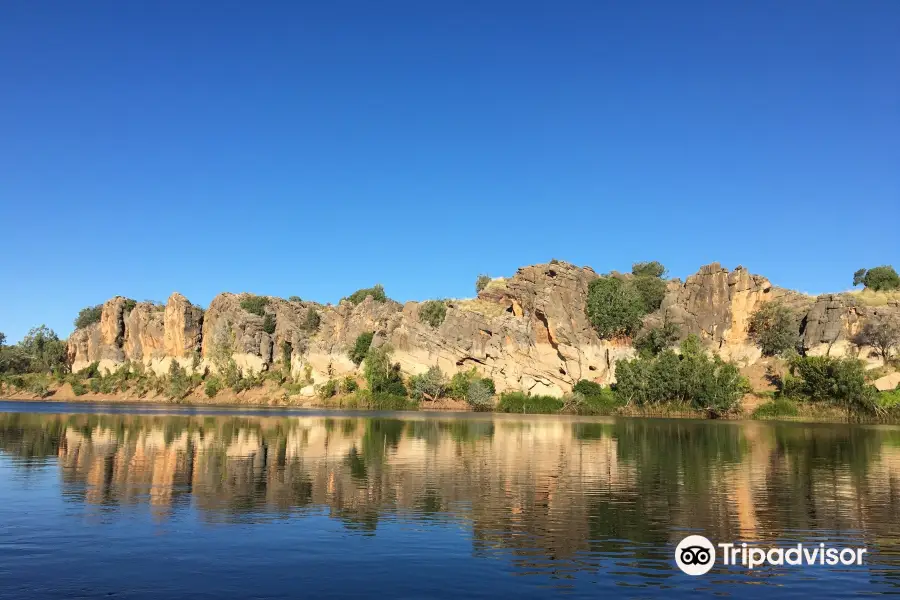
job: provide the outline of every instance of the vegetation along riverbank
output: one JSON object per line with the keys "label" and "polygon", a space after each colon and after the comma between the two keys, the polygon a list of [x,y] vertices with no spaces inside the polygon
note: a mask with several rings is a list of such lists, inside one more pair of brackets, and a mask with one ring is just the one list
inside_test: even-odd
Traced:
{"label": "vegetation along riverbank", "polygon": [[474,298],[397,303],[378,285],[355,292],[334,305],[292,298],[222,293],[203,309],[175,292],[165,304],[118,297],[80,311],[68,341],[42,325],[13,345],[0,336],[0,397],[16,399],[129,401],[414,410],[438,409],[591,415],[680,416],[723,418],[900,421],[900,372],[897,355],[900,339],[900,278],[891,266],[859,270],[851,280],[863,289],[814,297],[778,287],[741,267],[731,271],[712,263],[684,281],[669,278],[659,262],[633,264],[631,272],[598,274],[592,269],[557,261],[522,268],[511,278],[477,277]]}

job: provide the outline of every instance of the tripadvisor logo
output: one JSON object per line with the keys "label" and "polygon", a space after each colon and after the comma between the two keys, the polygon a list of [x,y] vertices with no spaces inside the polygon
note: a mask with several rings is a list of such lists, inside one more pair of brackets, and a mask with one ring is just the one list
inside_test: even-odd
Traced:
{"label": "tripadvisor logo", "polygon": [[706,574],[716,562],[716,546],[722,550],[722,564],[726,566],[738,565],[751,569],[762,565],[791,566],[808,566],[819,565],[834,566],[838,564],[847,566],[863,564],[863,555],[867,553],[867,548],[837,547],[830,547],[823,543],[812,546],[805,546],[801,543],[786,547],[749,546],[745,543],[724,543],[714,544],[704,536],[692,535],[682,539],[675,549],[675,561],[679,568],[688,575],[695,576]]}

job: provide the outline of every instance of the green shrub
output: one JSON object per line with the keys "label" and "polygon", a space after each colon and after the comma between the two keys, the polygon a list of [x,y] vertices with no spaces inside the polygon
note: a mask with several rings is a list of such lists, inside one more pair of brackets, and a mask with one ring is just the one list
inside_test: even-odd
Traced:
{"label": "green shrub", "polygon": [[303,302],[302,301],[301,297],[294,295],[293,295],[288,298],[289,303],[290,302],[297,303]]}
{"label": "green shrub", "polygon": [[305,330],[312,332],[317,331],[319,327],[321,322],[321,318],[317,310],[313,306],[309,306],[307,310],[305,322]]}
{"label": "green shrub", "polygon": [[765,403],[758,406],[751,415],[753,419],[769,419],[785,417],[794,417],[798,416],[799,412],[798,408],[795,402],[787,399],[780,398]]}
{"label": "green shrub", "polygon": [[80,381],[76,380],[71,385],[73,392],[75,396],[81,396],[87,393],[87,389],[85,385]]}
{"label": "green shrub", "polygon": [[600,337],[605,338],[613,338],[625,335],[633,335],[640,328],[645,310],[645,302],[635,288],[627,282],[613,277],[601,277],[590,282],[585,311],[590,322]]}
{"label": "green shrub", "polygon": [[251,295],[240,300],[240,306],[247,312],[261,317],[265,315],[265,308],[269,302],[269,298],[262,296]]}
{"label": "green shrub", "polygon": [[568,397],[564,399],[565,406],[563,412],[581,415],[612,415],[621,407],[625,404],[624,400],[610,388],[604,387],[597,393],[586,395],[578,392],[574,392]]}
{"label": "green shrub", "polygon": [[222,380],[217,376],[214,375],[209,377],[206,381],[204,385],[204,389],[205,395],[209,398],[213,398],[221,391],[222,387]]}
{"label": "green shrub", "polygon": [[137,303],[135,299],[126,298],[124,302],[123,308],[123,312],[126,317],[135,307]]}
{"label": "green shrub", "polygon": [[616,391],[627,403],[634,402],[640,405],[653,405],[671,402],[685,402],[700,410],[704,410],[715,416],[726,413],[736,407],[739,400],[748,387],[746,381],[740,374],[736,364],[724,362],[718,355],[709,356],[701,347],[698,339],[692,335],[682,342],[680,354],[667,349],[656,356],[643,356],[630,360],[623,360],[616,363]]}
{"label": "green shrub", "polygon": [[648,262],[642,262],[634,263],[632,267],[632,274],[637,277],[662,278],[666,271],[664,266],[657,261],[652,261]]}
{"label": "green shrub", "polygon": [[341,383],[341,392],[347,394],[355,392],[358,388],[358,384],[356,380],[353,376],[347,375]]}
{"label": "green shrub", "polygon": [[372,296],[374,301],[379,302],[385,302],[387,299],[383,286],[381,284],[377,284],[371,288],[365,288],[358,290],[344,299],[351,301],[352,304],[357,305],[364,301],[368,296]]}
{"label": "green shrub", "polygon": [[49,395],[50,393],[46,382],[36,379],[29,383],[27,388],[29,393],[35,394],[38,398],[43,398]]}
{"label": "green shrub", "polygon": [[879,407],[886,410],[895,410],[900,409],[900,389],[896,389],[891,391],[880,392],[877,397],[876,402]]}
{"label": "green shrub", "polygon": [[593,381],[582,379],[575,384],[573,388],[573,393],[578,393],[586,397],[599,396],[603,394],[604,387]]}
{"label": "green shrub", "polygon": [[262,328],[264,332],[270,335],[274,334],[276,329],[276,320],[275,316],[271,313],[266,313],[264,317],[263,322]]}
{"label": "green shrub", "polygon": [[98,304],[98,305],[86,307],[80,310],[74,321],[74,325],[76,329],[83,328],[95,323],[99,323],[102,315],[102,304]]}
{"label": "green shrub", "polygon": [[418,316],[420,322],[427,324],[434,328],[439,327],[443,322],[446,316],[447,308],[445,302],[438,300],[430,300],[425,302],[419,307]]}
{"label": "green shrub", "polygon": [[634,342],[635,347],[639,353],[651,355],[657,355],[674,344],[678,339],[680,335],[680,327],[673,323],[667,322],[658,327],[653,327],[637,337]]}
{"label": "green shrub", "polygon": [[486,411],[490,409],[492,405],[494,391],[486,384],[484,379],[475,379],[470,382],[466,396],[466,400],[475,411]]}
{"label": "green shrub", "polygon": [[100,378],[92,378],[89,383],[90,390],[94,393],[100,393],[101,389],[100,390],[100,385],[101,381]]}
{"label": "green shrub", "polygon": [[426,373],[411,376],[409,379],[409,385],[410,397],[416,400],[422,400],[424,399],[435,400],[445,396],[447,392],[447,382],[443,373],[439,367],[435,365],[429,368]]}
{"label": "green shrub", "polygon": [[476,294],[480,293],[484,289],[485,289],[492,279],[489,275],[484,274],[480,274],[477,278],[475,284]]}
{"label": "green shrub", "polygon": [[501,412],[512,413],[543,414],[552,414],[560,411],[564,404],[562,400],[551,396],[537,395],[533,396],[520,392],[510,392],[502,394],[496,408]]}
{"label": "green shrub", "polygon": [[876,410],[877,390],[866,382],[864,362],[848,358],[838,358],[827,356],[798,356],[791,360],[789,373],[791,377],[786,377],[783,386],[783,394],[787,396],[801,396],[813,401],[833,401],[846,410],[848,415],[853,412],[866,413]]}
{"label": "green shrub", "polygon": [[801,346],[800,328],[800,320],[794,311],[778,302],[769,302],[762,305],[751,314],[748,331],[750,337],[766,356],[773,356],[796,350]]}
{"label": "green shrub", "polygon": [[890,291],[900,289],[900,276],[892,266],[888,265],[883,265],[868,270],[864,269],[860,269],[854,273],[853,285],[859,285],[861,282],[865,287],[874,291]]}
{"label": "green shrub", "polygon": [[319,387],[318,392],[319,397],[324,400],[336,396],[338,389],[338,383],[335,379],[330,379]]}
{"label": "green shrub", "polygon": [[356,339],[353,347],[348,353],[349,358],[355,365],[359,366],[365,358],[371,345],[372,340],[374,336],[374,332],[366,332],[359,335]]}
{"label": "green shrub", "polygon": [[[451,379],[447,393],[452,398],[458,400],[466,400],[470,384],[474,381],[480,379],[480,375],[474,367],[467,371],[456,372]],[[494,394],[494,384],[493,380],[488,379],[485,382]]]}
{"label": "green shrub", "polygon": [[76,373],[77,377],[84,379],[89,379],[101,376],[99,369],[99,360],[91,363],[86,367],[82,369]]}

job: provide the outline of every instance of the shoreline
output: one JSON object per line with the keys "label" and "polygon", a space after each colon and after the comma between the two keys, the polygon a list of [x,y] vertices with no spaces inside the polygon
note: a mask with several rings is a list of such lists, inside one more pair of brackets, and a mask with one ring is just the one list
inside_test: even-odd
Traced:
{"label": "shoreline", "polygon": [[507,412],[494,410],[476,411],[455,401],[439,401],[434,405],[421,405],[416,409],[381,409],[366,407],[345,406],[326,403],[311,398],[306,402],[281,402],[277,400],[266,403],[250,401],[236,397],[231,401],[208,401],[199,398],[175,402],[162,398],[137,399],[116,394],[83,395],[76,397],[37,397],[33,394],[20,392],[0,396],[0,402],[15,402],[39,405],[61,405],[65,404],[111,406],[153,409],[190,409],[268,411],[292,411],[314,413],[358,414],[362,416],[385,413],[400,413],[411,416],[417,414],[444,415],[469,418],[479,416],[495,418],[500,417],[545,416],[560,417],[577,421],[596,422],[600,420],[616,418],[627,419],[670,419],[730,423],[751,422],[792,423],[837,425],[835,424],[900,427],[900,420],[869,418],[856,418],[852,420],[834,415],[807,415],[752,418],[748,410],[717,418],[712,418],[701,413],[690,413],[685,411],[658,409],[653,410],[635,409],[607,414],[583,415],[569,413]]}

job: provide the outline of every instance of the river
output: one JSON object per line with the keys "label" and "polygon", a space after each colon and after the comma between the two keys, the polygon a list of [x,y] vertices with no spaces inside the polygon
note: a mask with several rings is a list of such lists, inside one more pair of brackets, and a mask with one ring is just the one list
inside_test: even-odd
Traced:
{"label": "river", "polygon": [[[644,419],[588,419],[487,414],[351,413],[0,402],[0,598],[272,598],[374,596],[389,598],[695,597],[699,595],[838,597],[856,594],[900,594],[900,427]],[[673,558],[677,542],[691,533],[705,536],[713,543],[787,548],[795,545],[866,548],[861,565],[724,565],[719,557],[707,574],[694,577],[682,573]]]}

